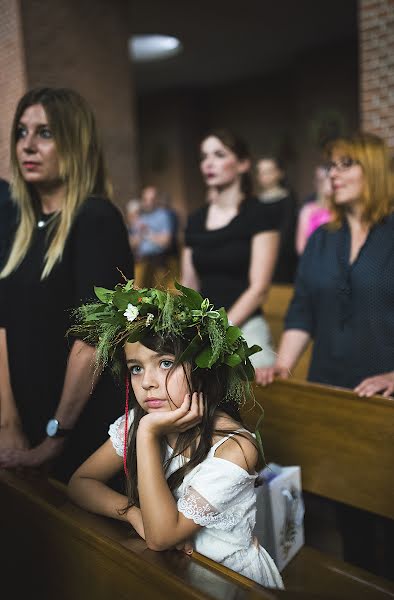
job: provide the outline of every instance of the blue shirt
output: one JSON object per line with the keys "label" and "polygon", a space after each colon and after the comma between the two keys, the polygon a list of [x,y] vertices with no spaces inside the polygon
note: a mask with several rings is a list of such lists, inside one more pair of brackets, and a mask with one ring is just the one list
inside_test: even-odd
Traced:
{"label": "blue shirt", "polygon": [[[171,218],[168,211],[163,208],[157,208],[150,212],[141,213],[139,217],[139,222],[147,227],[148,231],[156,234],[159,233],[161,234],[166,233],[171,234],[173,229]],[[165,252],[165,249],[160,245],[147,238],[142,237],[141,241],[138,248],[138,255],[141,257],[147,257]]]}
{"label": "blue shirt", "polygon": [[324,225],[313,233],[300,260],[295,285],[295,292],[286,316],[285,329],[300,329],[309,333],[314,341],[313,353],[308,377],[310,381],[344,387],[353,388],[367,377],[394,370],[394,213],[372,228],[355,261],[350,266],[350,232],[346,221],[339,230],[329,230]]}

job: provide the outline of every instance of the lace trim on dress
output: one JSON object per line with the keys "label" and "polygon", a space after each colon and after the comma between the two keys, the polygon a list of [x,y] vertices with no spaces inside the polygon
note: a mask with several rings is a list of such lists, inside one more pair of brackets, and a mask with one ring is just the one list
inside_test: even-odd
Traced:
{"label": "lace trim on dress", "polygon": [[118,418],[115,422],[110,425],[108,432],[112,442],[114,448],[116,452],[119,456],[123,456],[124,436],[125,421],[125,417],[123,416]]}
{"label": "lace trim on dress", "polygon": [[220,513],[202,496],[190,486],[182,497],[178,500],[177,505],[179,511],[187,518],[192,520],[198,525],[206,527],[215,527],[222,530],[229,530],[233,528],[239,520],[237,513],[230,513],[224,512]]}

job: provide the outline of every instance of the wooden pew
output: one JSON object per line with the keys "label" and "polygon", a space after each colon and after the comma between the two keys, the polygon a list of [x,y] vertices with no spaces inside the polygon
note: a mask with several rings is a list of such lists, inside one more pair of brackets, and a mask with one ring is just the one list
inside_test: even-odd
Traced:
{"label": "wooden pew", "polygon": [[[292,380],[278,381],[267,387],[255,387],[255,397],[264,408],[265,414],[261,432],[267,462],[271,461],[283,465],[301,465],[302,489],[394,520],[393,453],[394,447],[394,401],[378,396],[371,398],[360,398],[350,391]],[[317,593],[329,590],[334,598],[375,599],[394,597],[394,584],[311,548],[304,547],[285,568],[283,575],[286,589]],[[243,418],[252,428],[260,413],[259,408],[243,409]]]}
{"label": "wooden pew", "polygon": [[[284,326],[284,319],[291,299],[293,294],[293,286],[282,284],[276,284],[271,286],[267,300],[264,304],[263,308],[264,314],[270,328],[275,351],[277,350]],[[312,343],[303,355],[294,369],[292,375],[299,379],[306,380],[311,356]]]}
{"label": "wooden pew", "polygon": [[21,476],[7,471],[0,471],[0,524],[2,555],[2,597],[9,597],[15,600],[30,598],[65,600],[107,600],[111,598],[118,600],[172,599],[221,600],[299,600],[316,598],[329,599],[329,595],[306,595],[302,592],[290,592],[266,589],[246,578],[196,553],[190,558],[178,551],[155,552],[147,549],[146,544],[126,524],[88,513],[74,505],[68,499],[63,485],[33,474]]}

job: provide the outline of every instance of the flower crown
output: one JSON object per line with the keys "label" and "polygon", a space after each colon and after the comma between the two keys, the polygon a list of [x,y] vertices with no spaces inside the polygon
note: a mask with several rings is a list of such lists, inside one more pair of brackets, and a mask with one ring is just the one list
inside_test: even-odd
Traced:
{"label": "flower crown", "polygon": [[243,337],[241,329],[230,324],[224,307],[216,310],[207,298],[203,298],[197,291],[174,282],[177,291],[163,290],[152,288],[134,288],[134,280],[126,280],[126,284],[118,284],[113,291],[95,286],[95,293],[99,302],[82,305],[75,312],[77,323],[70,331],[97,347],[97,362],[103,369],[109,362],[114,372],[120,374],[122,358],[118,350],[123,350],[124,343],[140,341],[149,333],[171,338],[181,337],[186,341],[187,345],[179,360],[181,362],[189,361],[198,369],[209,369],[224,365],[229,366],[229,384],[226,399],[232,399],[240,402],[250,395],[250,383],[254,378],[254,370],[249,357],[262,349],[256,345],[249,347]]}

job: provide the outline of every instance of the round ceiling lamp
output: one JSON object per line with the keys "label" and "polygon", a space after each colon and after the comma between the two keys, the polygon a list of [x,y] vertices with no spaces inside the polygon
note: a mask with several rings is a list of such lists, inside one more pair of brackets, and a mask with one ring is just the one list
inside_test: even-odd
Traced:
{"label": "round ceiling lamp", "polygon": [[166,35],[152,34],[144,34],[142,35],[133,35],[129,41],[129,52],[133,61],[138,62],[147,62],[165,59],[173,56],[181,52],[182,48],[181,42],[175,37]]}

